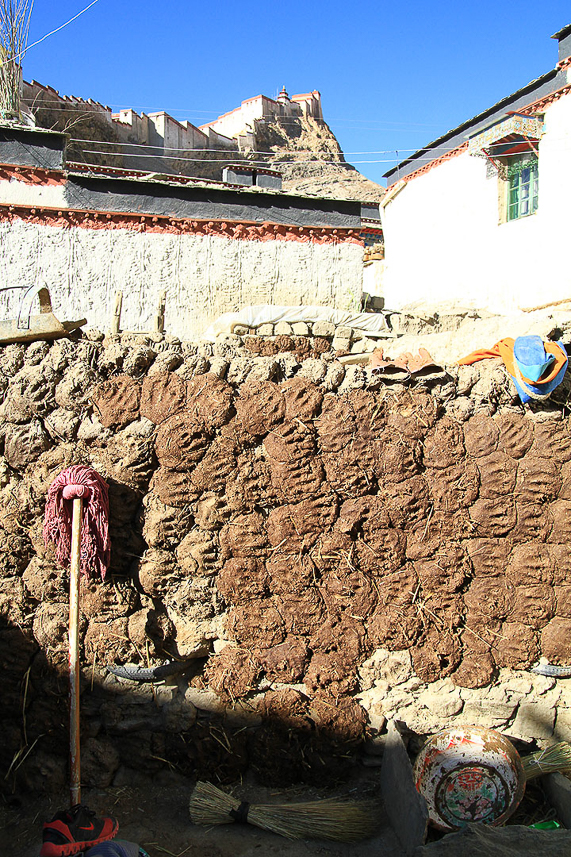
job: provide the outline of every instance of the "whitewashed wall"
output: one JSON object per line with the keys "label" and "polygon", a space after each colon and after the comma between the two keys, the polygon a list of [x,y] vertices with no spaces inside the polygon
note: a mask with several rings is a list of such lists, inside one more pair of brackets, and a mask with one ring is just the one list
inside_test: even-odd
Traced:
{"label": "whitewashed wall", "polygon": [[571,297],[571,266],[569,262],[569,206],[571,202],[571,95],[565,95],[545,109],[545,133],[539,144],[539,207],[536,214],[500,225],[498,215],[498,180],[496,176],[487,177],[486,160],[463,153],[411,180],[383,211],[386,257],[383,290],[387,307],[398,309],[417,300],[443,301],[451,300],[499,311],[510,311]]}
{"label": "whitewashed wall", "polygon": [[[218,316],[250,304],[270,303],[284,305],[319,304],[341,309],[359,308],[362,291],[362,247],[356,244],[317,244],[294,241],[256,241],[229,239],[222,237],[141,233],[124,229],[103,229],[69,228],[32,224],[15,219],[0,223],[0,279],[3,285],[40,283],[49,287],[56,316],[62,321],[86,317],[89,325],[104,330],[108,329],[117,291],[123,291],[122,328],[129,330],[151,330],[161,291],[167,293],[165,331],[183,338],[197,337]],[[0,318],[13,318],[17,316],[18,292],[0,293]]]}

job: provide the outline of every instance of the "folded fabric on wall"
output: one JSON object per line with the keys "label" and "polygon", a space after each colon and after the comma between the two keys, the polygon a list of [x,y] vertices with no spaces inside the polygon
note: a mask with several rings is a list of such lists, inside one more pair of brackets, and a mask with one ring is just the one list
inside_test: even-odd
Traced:
{"label": "folded fabric on wall", "polygon": [[387,317],[382,313],[363,313],[346,310],[339,310],[321,306],[279,306],[266,304],[247,306],[236,312],[223,314],[204,331],[202,339],[214,342],[219,334],[232,333],[236,325],[242,325],[252,328],[268,323],[289,322],[289,323],[302,322],[310,323],[320,321],[325,321],[338,325],[348,326],[366,332],[370,337],[376,335],[386,337],[392,335],[387,323]]}
{"label": "folded fabric on wall", "polygon": [[538,335],[519,336],[517,339],[503,338],[490,349],[479,349],[458,361],[458,365],[469,365],[486,358],[501,357],[515,385],[520,398],[523,403],[535,400],[545,400],[562,381],[568,366],[568,357],[564,345],[560,342],[543,341]]}

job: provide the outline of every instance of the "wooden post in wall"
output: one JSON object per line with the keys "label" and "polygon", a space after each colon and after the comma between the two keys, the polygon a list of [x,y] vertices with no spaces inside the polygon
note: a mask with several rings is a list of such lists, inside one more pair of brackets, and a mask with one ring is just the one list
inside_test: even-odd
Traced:
{"label": "wooden post in wall", "polygon": [[111,319],[110,330],[111,334],[118,334],[120,331],[120,323],[122,307],[122,301],[123,295],[122,291],[117,291],[115,297],[115,304],[114,313]]}
{"label": "wooden post in wall", "polygon": [[164,291],[160,293],[157,313],[155,317],[155,332],[160,334],[164,334],[165,320],[166,298],[166,292]]}

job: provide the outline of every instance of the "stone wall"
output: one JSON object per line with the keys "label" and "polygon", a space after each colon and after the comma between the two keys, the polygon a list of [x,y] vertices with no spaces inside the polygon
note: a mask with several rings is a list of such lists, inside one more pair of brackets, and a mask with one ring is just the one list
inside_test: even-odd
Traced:
{"label": "stone wall", "polygon": [[[260,338],[230,336],[213,345],[182,343],[174,337],[107,337],[92,331],[77,340],[4,347],[0,356],[2,458],[0,462],[0,658],[3,680],[1,768],[18,784],[35,789],[64,782],[67,747],[67,576],[41,538],[46,491],[58,472],[73,463],[89,463],[109,481],[112,566],[107,581],[84,580],[81,593],[82,731],[83,782],[100,787],[125,781],[129,771],[156,775],[168,764],[189,775],[231,782],[250,768],[269,785],[342,780],[364,750],[377,753],[387,717],[401,721],[423,734],[456,721],[494,726],[529,741],[571,737],[571,695],[564,682],[535,675],[529,669],[542,656],[555,663],[571,663],[571,594],[569,549],[571,498],[571,431],[557,403],[524,412],[497,361],[434,373],[410,387],[379,380],[360,366],[342,366],[326,338],[279,336],[260,347]],[[151,689],[106,673],[106,665],[159,663],[174,658],[192,659],[190,668],[168,684]]]}

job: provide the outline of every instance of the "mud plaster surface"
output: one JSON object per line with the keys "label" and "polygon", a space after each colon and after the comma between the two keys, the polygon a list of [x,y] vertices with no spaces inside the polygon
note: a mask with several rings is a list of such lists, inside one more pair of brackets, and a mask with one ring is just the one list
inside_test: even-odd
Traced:
{"label": "mud plaster surface", "polygon": [[[87,769],[96,782],[108,785],[125,765],[151,775],[168,761],[193,776],[216,772],[222,782],[231,782],[253,767],[264,783],[335,781],[343,774],[331,762],[322,767],[324,747],[334,755],[356,748],[367,732],[368,717],[361,703],[361,667],[378,649],[409,653],[416,678],[427,685],[447,679],[460,689],[488,687],[501,667],[526,671],[542,655],[557,664],[571,659],[569,572],[571,432],[568,419],[556,412],[547,420],[513,409],[455,419],[426,391],[387,387],[332,393],[299,376],[282,383],[266,379],[234,385],[212,374],[190,375],[184,369],[146,374],[149,363],[144,351],[125,353],[119,361],[114,346],[82,342],[5,349],[4,452],[0,485],[0,593],[2,660],[7,690],[1,721],[7,737],[3,761],[7,770],[23,739],[22,706],[26,709],[25,733],[38,743],[18,775],[35,787],[66,753],[65,718],[62,707],[66,661],[67,579],[40,538],[45,495],[55,475],[72,462],[94,465],[110,484],[111,573],[108,583],[92,581],[84,591],[81,637],[86,694],[83,714],[94,744]],[[198,651],[202,656],[175,692],[138,704],[131,688],[104,676],[105,663],[144,663],[168,656],[183,657]],[[35,412],[37,444],[16,433],[27,425],[16,406],[38,373],[49,380]],[[45,414],[55,414],[71,365],[87,394],[66,400],[65,412],[78,419],[76,426],[61,418],[50,431]],[[196,715],[208,696],[210,717],[236,717],[237,734],[220,734]],[[286,685],[296,698],[274,694]]]}

